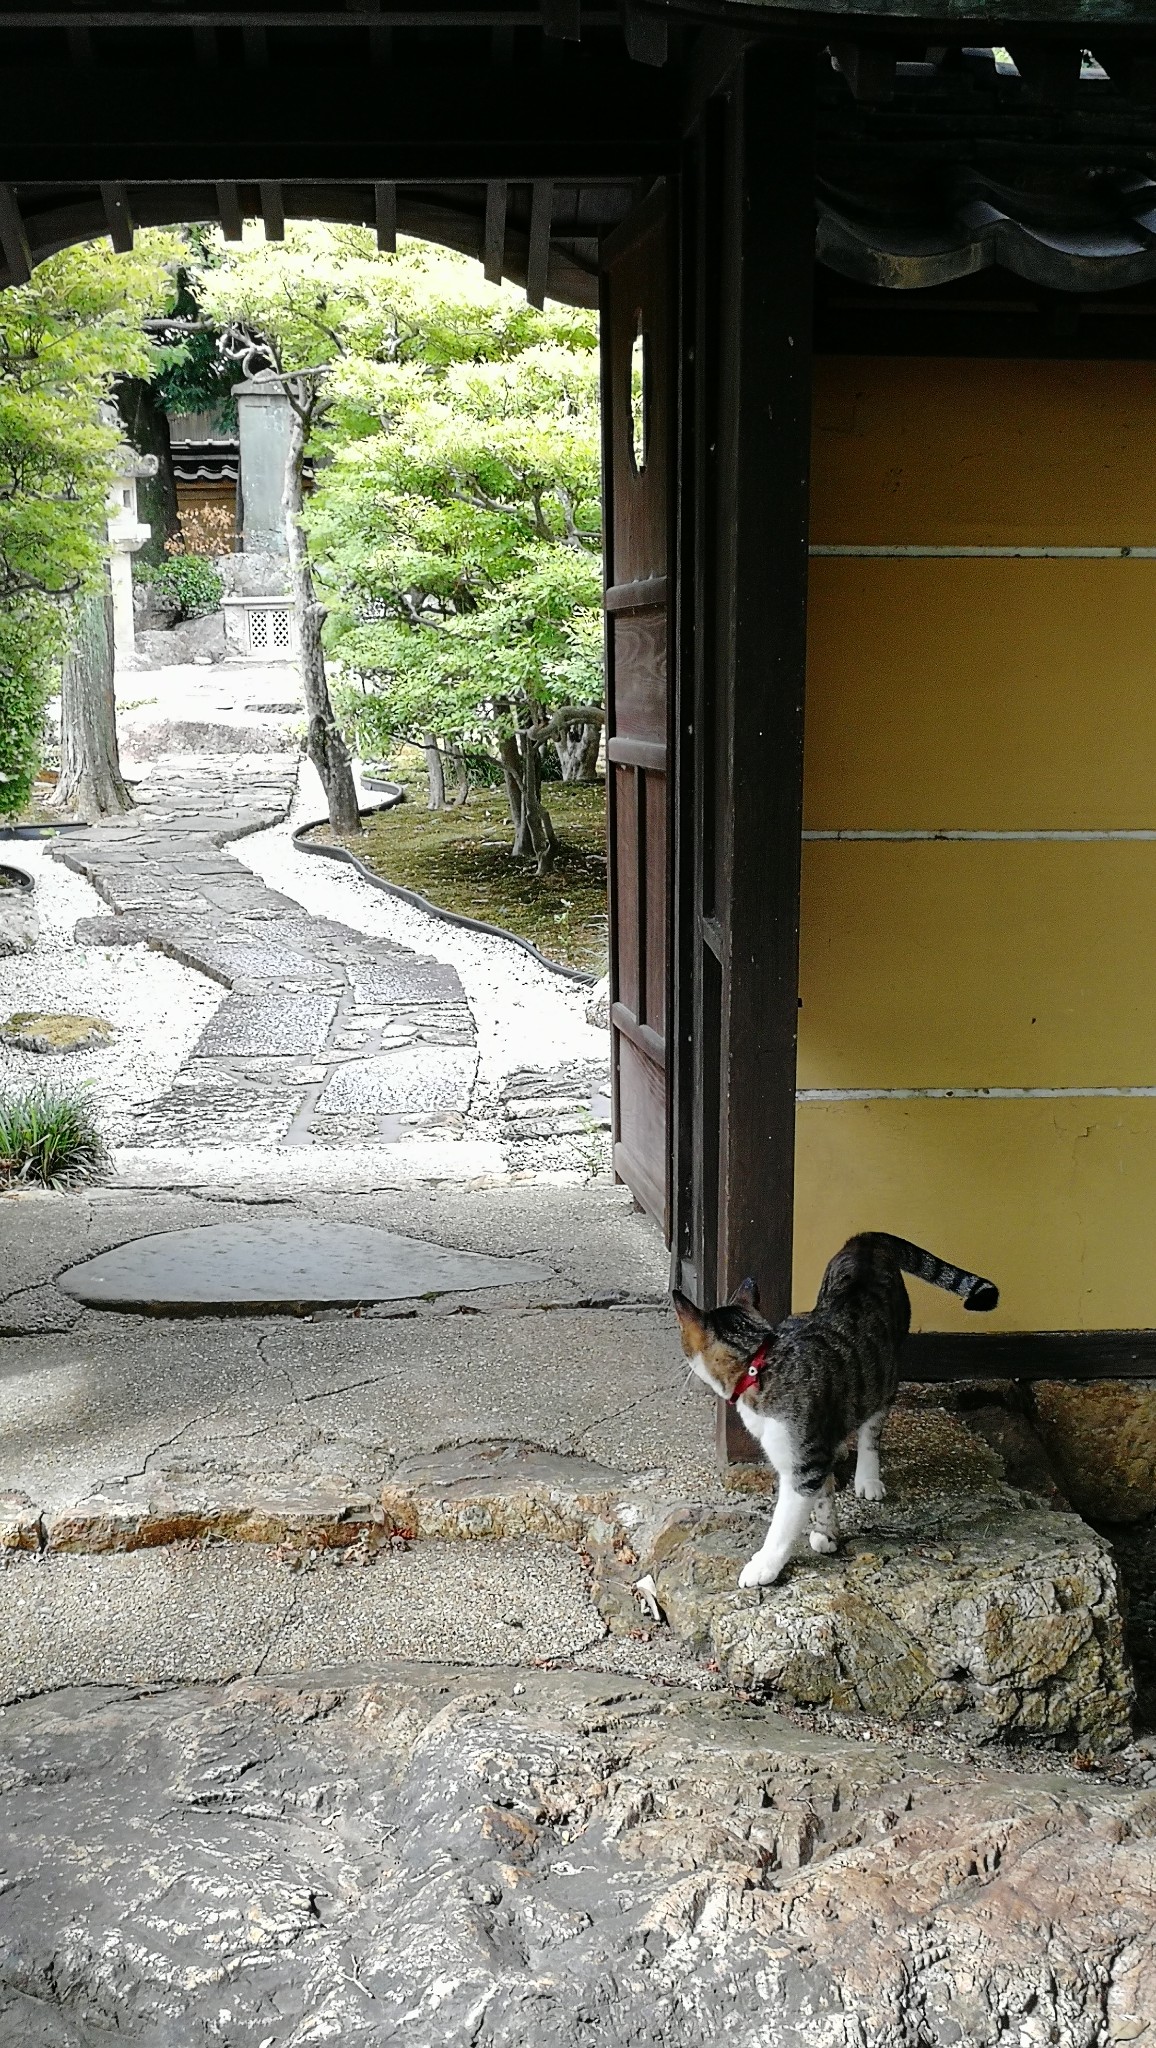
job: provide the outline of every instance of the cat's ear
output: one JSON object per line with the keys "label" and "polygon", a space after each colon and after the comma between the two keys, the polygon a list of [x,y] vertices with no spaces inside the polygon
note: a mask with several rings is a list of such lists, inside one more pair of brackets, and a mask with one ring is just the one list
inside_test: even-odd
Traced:
{"label": "cat's ear", "polygon": [[689,1343],[694,1350],[700,1349],[706,1335],[705,1321],[703,1315],[687,1297],[677,1290],[672,1290],[672,1302],[679,1323],[684,1349]]}
{"label": "cat's ear", "polygon": [[757,1310],[759,1306],[759,1290],[754,1277],[746,1277],[730,1297],[730,1304],[750,1309]]}

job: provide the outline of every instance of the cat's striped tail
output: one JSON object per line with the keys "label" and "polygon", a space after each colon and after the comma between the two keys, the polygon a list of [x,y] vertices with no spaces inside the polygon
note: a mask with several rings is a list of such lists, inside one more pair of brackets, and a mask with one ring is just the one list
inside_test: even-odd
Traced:
{"label": "cat's striped tail", "polygon": [[999,1291],[993,1282],[975,1274],[955,1267],[916,1245],[887,1233],[875,1233],[878,1241],[889,1248],[901,1270],[926,1282],[961,1296],[965,1309],[982,1312],[989,1311],[998,1305]]}

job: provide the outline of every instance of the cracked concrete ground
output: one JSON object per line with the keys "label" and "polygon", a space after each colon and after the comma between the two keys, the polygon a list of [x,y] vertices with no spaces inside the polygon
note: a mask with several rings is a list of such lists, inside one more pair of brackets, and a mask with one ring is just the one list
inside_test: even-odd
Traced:
{"label": "cracked concrete ground", "polygon": [[[291,1579],[286,1559],[257,1544],[175,1544],[118,1554],[76,1555],[111,1544],[135,1502],[162,1514],[175,1495],[248,1503],[267,1513],[325,1518],[369,1509],[403,1461],[453,1445],[506,1437],[630,1472],[659,1471],[677,1491],[717,1497],[708,1408],[688,1391],[665,1300],[666,1254],[654,1229],[620,1189],[517,1188],[472,1192],[442,1188],[399,1194],[306,1197],[290,1205],[297,1216],[371,1223],[462,1249],[533,1258],[552,1276],[541,1284],[491,1288],[349,1314],[171,1319],[84,1310],[54,1284],[61,1271],[98,1251],[149,1233],[253,1215],[261,1203],[105,1189],[79,1196],[21,1195],[0,1200],[1,1329],[0,1504],[7,1545],[21,1544],[34,1518],[30,1550],[8,1547],[0,1595],[6,1634],[5,1697],[80,1680],[168,1682],[383,1654],[516,1662],[576,1653],[607,1635],[572,1549],[541,1543],[421,1546],[410,1556],[376,1558],[371,1572],[325,1567]],[[685,1677],[696,1661],[671,1648],[656,1660]]]}

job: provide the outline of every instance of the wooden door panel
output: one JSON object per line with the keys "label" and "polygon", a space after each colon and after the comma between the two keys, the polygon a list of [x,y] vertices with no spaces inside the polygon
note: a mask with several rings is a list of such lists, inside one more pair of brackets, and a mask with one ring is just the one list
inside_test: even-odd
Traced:
{"label": "wooden door panel", "polygon": [[607,637],[607,732],[611,949],[611,1009],[615,1171],[670,1235],[670,1127],[666,1032],[669,963],[668,762],[670,712],[668,679],[669,459],[669,374],[668,351],[669,234],[665,194],[658,189],[615,234],[604,250],[602,343]]}

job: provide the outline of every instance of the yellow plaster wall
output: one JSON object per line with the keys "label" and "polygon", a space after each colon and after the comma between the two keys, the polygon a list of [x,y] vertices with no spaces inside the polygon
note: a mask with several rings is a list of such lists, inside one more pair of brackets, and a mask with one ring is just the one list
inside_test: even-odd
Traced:
{"label": "yellow plaster wall", "polygon": [[[981,1325],[948,1297],[914,1286],[917,1327],[1090,1328],[1156,1325],[1156,842],[998,839],[810,841],[804,845],[796,1222],[796,1299],[808,1305],[828,1254],[855,1228],[891,1228],[998,1279],[1001,1309]],[[1156,562],[821,558],[812,561],[805,796],[806,830],[1024,832],[1151,830],[1156,834]],[[817,543],[913,545],[1156,546],[1156,368],[1146,365],[832,359],[818,365],[812,536]],[[1013,1091],[979,1100],[926,1093],[952,1089]],[[1154,1096],[1086,1093],[1143,1087]]]}

